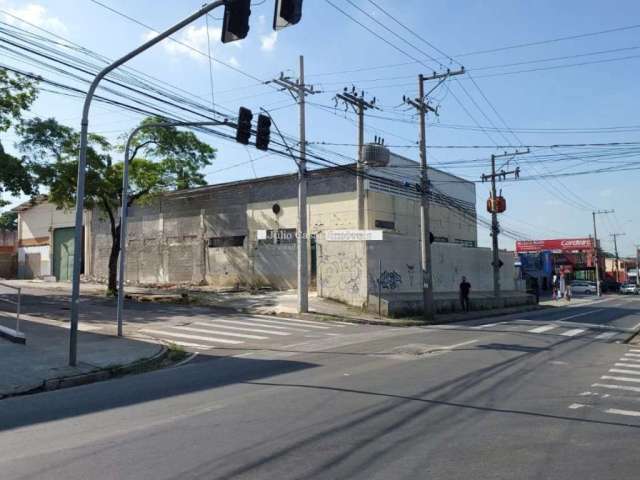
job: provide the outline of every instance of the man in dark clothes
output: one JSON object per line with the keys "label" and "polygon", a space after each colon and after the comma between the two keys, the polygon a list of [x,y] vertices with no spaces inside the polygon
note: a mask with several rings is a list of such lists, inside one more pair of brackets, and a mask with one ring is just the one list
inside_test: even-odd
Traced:
{"label": "man in dark clothes", "polygon": [[463,276],[459,287],[460,293],[460,300],[463,312],[469,312],[469,296],[471,285],[467,280],[465,276]]}

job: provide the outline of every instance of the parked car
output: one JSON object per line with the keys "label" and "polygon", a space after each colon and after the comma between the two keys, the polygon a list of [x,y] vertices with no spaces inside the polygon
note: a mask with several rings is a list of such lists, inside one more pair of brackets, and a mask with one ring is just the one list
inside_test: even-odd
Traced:
{"label": "parked car", "polygon": [[601,282],[601,288],[603,293],[610,292],[618,292],[620,287],[619,283],[613,280],[607,279],[606,279]]}
{"label": "parked car", "polygon": [[621,294],[631,294],[638,295],[640,291],[639,290],[637,285],[633,283],[625,283],[620,286],[620,290],[619,290]]}
{"label": "parked car", "polygon": [[595,282],[586,281],[580,280],[576,280],[570,283],[570,285],[572,294],[596,294],[597,290]]}

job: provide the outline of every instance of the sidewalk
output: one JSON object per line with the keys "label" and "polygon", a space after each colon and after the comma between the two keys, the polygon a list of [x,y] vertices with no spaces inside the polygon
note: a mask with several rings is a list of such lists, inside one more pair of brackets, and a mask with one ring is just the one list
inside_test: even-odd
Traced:
{"label": "sidewalk", "polygon": [[[317,297],[315,292],[309,292],[309,314],[297,314],[297,294],[295,290],[288,291],[268,291],[256,293],[242,292],[224,293],[202,292],[190,292],[190,297],[198,303],[204,305],[229,308],[247,313],[276,315],[313,320],[338,321],[367,324],[394,326],[407,326],[424,325],[424,321],[419,317],[391,318],[383,317],[334,301]],[[446,323],[511,314],[545,308],[537,305],[488,310],[477,310],[466,313],[462,312],[436,315],[435,324]]]}
{"label": "sidewalk", "polygon": [[[22,345],[0,338],[0,398],[32,391],[49,390],[108,378],[123,368],[164,360],[167,350],[164,346],[129,338],[122,338],[106,333],[103,328],[99,333],[88,331],[90,327],[83,326],[78,333],[78,362],[76,367],[68,367],[69,330],[64,324],[26,315],[21,322],[21,329],[26,335],[26,344]],[[0,311],[0,325],[12,328],[15,326],[15,317]]]}

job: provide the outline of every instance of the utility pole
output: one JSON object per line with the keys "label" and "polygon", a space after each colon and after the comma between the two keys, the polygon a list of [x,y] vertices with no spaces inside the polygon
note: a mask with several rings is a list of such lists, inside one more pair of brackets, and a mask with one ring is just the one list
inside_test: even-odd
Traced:
{"label": "utility pole", "polygon": [[[434,317],[433,300],[433,292],[431,260],[430,227],[429,200],[429,187],[426,148],[426,115],[429,111],[438,114],[438,108],[433,108],[428,102],[428,96],[449,77],[464,74],[464,66],[460,70],[454,71],[448,70],[443,73],[434,73],[427,77],[420,73],[418,79],[418,98],[412,99],[403,96],[403,102],[417,109],[420,120],[420,182],[421,192],[420,225],[421,262],[422,278],[423,316],[425,320],[430,320]],[[426,94],[424,87],[425,81],[438,80],[437,84]]]}
{"label": "utility pole", "polygon": [[619,283],[619,256],[617,244],[617,237],[626,235],[624,234],[626,233],[614,233],[609,235],[613,238],[614,244],[614,249],[616,262],[615,265],[615,274],[616,282]]}
{"label": "utility pole", "polygon": [[596,223],[596,215],[608,214],[616,212],[613,210],[600,210],[592,212],[593,221],[594,239],[594,255],[596,278],[596,286],[597,296],[601,296],[602,292],[601,293],[600,277],[599,266],[598,245],[598,241]]}
{"label": "utility pole", "polygon": [[506,202],[500,207],[496,187],[496,179],[506,180],[506,177],[513,174],[517,180],[520,175],[520,167],[516,167],[514,170],[506,171],[501,168],[499,172],[496,172],[496,158],[511,157],[530,153],[528,148],[526,151],[505,152],[502,154],[491,154],[491,174],[482,174],[481,178],[484,183],[488,178],[491,182],[491,195],[488,203],[488,207],[492,216],[491,237],[492,235],[492,250],[493,256],[492,260],[494,293],[494,298],[500,298],[501,294],[500,279],[500,270],[502,263],[499,257],[499,245],[498,238],[500,230],[497,213],[502,213],[506,208]]}
{"label": "utility pole", "polygon": [[366,101],[364,90],[359,95],[354,85],[350,91],[346,86],[341,94],[340,92],[335,96],[336,106],[339,99],[344,102],[346,109],[351,106],[358,116],[358,149],[357,172],[357,182],[356,186],[357,196],[357,207],[358,229],[362,230],[369,226],[365,224],[365,202],[364,179],[364,114],[366,110],[373,109],[379,109],[375,106],[376,100],[375,96],[371,101]]}
{"label": "utility pole", "polygon": [[299,79],[295,81],[281,73],[280,78],[271,81],[289,92],[299,105],[299,159],[296,163],[298,167],[298,215],[297,228],[298,232],[297,247],[297,263],[298,303],[297,307],[298,313],[308,313],[308,237],[307,214],[307,186],[306,163],[305,100],[306,95],[310,95],[318,93],[311,84],[306,86],[304,76],[304,58],[301,54],[299,58]]}

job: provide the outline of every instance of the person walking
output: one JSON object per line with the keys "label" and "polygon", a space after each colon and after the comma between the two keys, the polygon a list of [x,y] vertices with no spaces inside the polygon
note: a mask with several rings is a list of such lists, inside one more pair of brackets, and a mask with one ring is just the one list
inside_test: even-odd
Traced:
{"label": "person walking", "polygon": [[467,280],[464,275],[461,282],[459,286],[460,300],[462,309],[465,313],[469,311],[469,296],[471,285]]}

